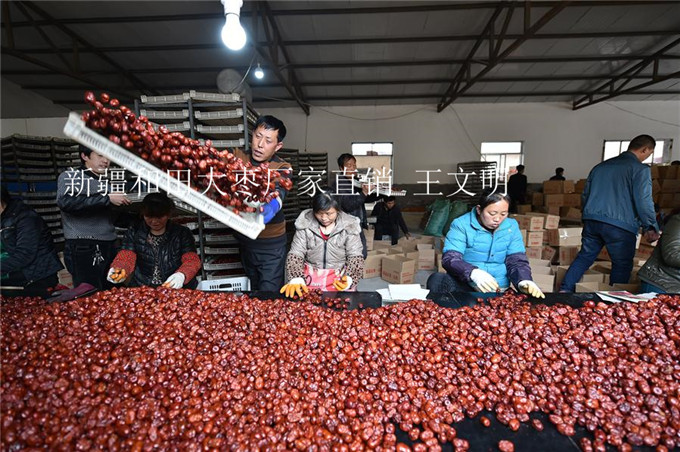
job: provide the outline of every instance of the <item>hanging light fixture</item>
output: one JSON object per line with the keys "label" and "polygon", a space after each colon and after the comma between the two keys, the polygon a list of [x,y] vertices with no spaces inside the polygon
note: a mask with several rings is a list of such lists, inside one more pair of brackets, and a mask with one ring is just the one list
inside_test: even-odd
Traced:
{"label": "hanging light fixture", "polygon": [[254,76],[258,79],[262,79],[264,76],[264,72],[261,67],[259,62],[258,61],[257,67],[254,72]]}
{"label": "hanging light fixture", "polygon": [[240,9],[243,4],[243,0],[220,0],[224,7],[224,12],[226,20],[221,32],[221,37],[225,45],[230,49],[236,51],[244,47],[247,38],[244,30],[240,23]]}

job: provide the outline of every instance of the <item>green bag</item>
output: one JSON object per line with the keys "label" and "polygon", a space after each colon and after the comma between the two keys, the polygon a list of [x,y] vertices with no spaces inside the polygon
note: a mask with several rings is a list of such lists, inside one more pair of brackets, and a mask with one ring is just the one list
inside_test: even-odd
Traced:
{"label": "green bag", "polygon": [[442,236],[443,230],[449,215],[451,201],[447,199],[438,199],[428,206],[427,209],[431,212],[423,234],[431,236]]}
{"label": "green bag", "polygon": [[451,205],[449,210],[449,214],[446,222],[443,229],[443,236],[447,235],[453,221],[460,216],[468,212],[468,204],[461,201],[454,201]]}

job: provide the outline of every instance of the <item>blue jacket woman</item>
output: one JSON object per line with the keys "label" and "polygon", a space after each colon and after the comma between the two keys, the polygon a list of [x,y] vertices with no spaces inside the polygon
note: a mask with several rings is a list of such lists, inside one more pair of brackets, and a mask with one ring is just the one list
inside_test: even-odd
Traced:
{"label": "blue jacket woman", "polygon": [[510,201],[507,196],[497,193],[484,193],[481,198],[479,204],[470,212],[454,220],[446,237],[442,264],[448,274],[433,274],[428,281],[427,287],[435,292],[470,291],[490,292],[507,289],[512,282],[517,289],[536,297],[545,297],[533,280],[517,220],[507,218]]}

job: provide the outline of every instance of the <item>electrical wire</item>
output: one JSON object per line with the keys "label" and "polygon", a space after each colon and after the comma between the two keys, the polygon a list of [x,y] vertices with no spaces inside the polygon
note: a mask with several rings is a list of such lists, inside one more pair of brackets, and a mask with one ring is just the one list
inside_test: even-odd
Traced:
{"label": "electrical wire", "polygon": [[481,150],[477,147],[474,141],[471,137],[469,133],[457,111],[452,105],[450,109],[451,109],[454,113],[458,120],[470,143],[475,151],[481,154]]}
{"label": "electrical wire", "polygon": [[253,55],[249,64],[249,66],[240,82],[235,86],[237,87],[232,88],[232,92],[236,92],[242,85],[243,84],[252,68],[254,62],[257,55],[257,51],[253,51]]}
{"label": "electrical wire", "polygon": [[[320,106],[318,106],[308,102],[302,102],[307,106],[318,109],[332,115],[349,119],[361,121],[380,121],[387,120],[396,119],[408,116],[419,112],[428,109],[433,108],[433,106],[427,105],[415,110],[405,113],[393,116],[376,118],[363,118],[340,114],[332,111]],[[260,96],[261,99],[271,100],[285,102],[290,102],[292,99],[284,99],[272,97],[264,96]]]}
{"label": "electrical wire", "polygon": [[623,108],[608,102],[604,102],[605,104],[617,109],[633,115],[639,117],[655,122],[659,123],[673,126],[680,127],[680,124],[676,123],[673,123],[665,121],[652,118],[632,111]]}

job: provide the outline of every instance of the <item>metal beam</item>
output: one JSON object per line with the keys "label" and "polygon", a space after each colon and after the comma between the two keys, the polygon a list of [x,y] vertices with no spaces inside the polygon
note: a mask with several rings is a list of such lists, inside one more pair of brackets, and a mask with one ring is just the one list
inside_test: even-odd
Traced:
{"label": "metal beam", "polygon": [[[506,58],[522,44],[526,41],[528,37],[534,34],[556,16],[571,2],[569,1],[561,1],[547,12],[533,25],[526,31],[523,37],[512,42],[501,54],[494,57],[492,61],[487,62],[484,68],[473,77],[468,77],[464,85],[461,79],[454,79],[444,95],[438,104],[437,111],[440,112],[454,101],[462,93],[468,90],[477,81]],[[468,71],[470,73],[471,64],[474,59],[474,51],[466,60]],[[493,18],[490,26],[493,26]],[[493,45],[490,41],[488,45]]]}
{"label": "metal beam", "polygon": [[[296,100],[298,104],[308,117],[310,114],[310,110],[292,64],[292,60],[286,48],[281,43],[282,39],[275,18],[271,16],[271,11],[266,1],[261,1],[257,3],[258,12],[262,12],[262,20],[265,31],[268,35],[268,41],[273,41],[274,45],[268,47],[268,55],[263,48],[256,46],[258,53],[269,61],[271,68],[274,68],[274,73],[279,80]],[[278,65],[278,59],[279,51],[284,59],[284,65]],[[286,69],[288,73],[287,79],[281,71],[282,67]],[[269,34],[271,31],[271,39]]]}
{"label": "metal beam", "polygon": [[40,15],[52,25],[56,27],[61,31],[73,39],[79,44],[93,51],[96,55],[116,69],[120,75],[132,82],[133,85],[142,92],[152,94],[157,94],[156,91],[150,88],[143,82],[107,55],[97,49],[86,40],[76,33],[55,19],[31,1],[27,1],[23,3],[31,9]]}
{"label": "metal beam", "polygon": [[[15,2],[14,4],[19,10],[30,22],[34,24],[34,28],[40,35],[43,39],[50,47],[50,53],[52,54],[56,53],[57,56],[62,62],[67,69],[73,70],[75,66],[72,66],[66,59],[62,52],[47,35],[44,31],[41,26],[35,24],[35,20],[24,7],[21,2]],[[20,51],[20,49],[16,49]]]}
{"label": "metal beam", "polygon": [[[307,99],[311,102],[347,100],[369,100],[412,99],[435,99],[440,97],[440,94],[435,93],[431,94],[426,93],[424,94],[403,94],[370,96],[336,96],[312,97]],[[499,98],[518,97],[541,97],[545,96],[554,97],[560,97],[580,95],[583,92],[521,92],[511,93],[507,92],[487,93],[474,93],[466,92],[459,97],[464,98],[490,98],[495,97]],[[661,91],[646,91],[635,93],[637,95],[680,95],[680,90],[665,90]],[[67,105],[86,105],[82,100],[70,99],[53,100],[54,104]],[[273,99],[253,97],[253,102],[271,102]],[[295,102],[295,98],[290,97],[276,99],[283,102]],[[130,100],[120,99],[124,103],[130,103]]]}
{"label": "metal beam", "polygon": [[[427,79],[372,80],[344,80],[326,81],[314,80],[301,82],[302,87],[358,86],[392,85],[405,85],[450,83],[450,78],[429,78]],[[525,76],[513,77],[485,77],[480,80],[486,83],[515,82],[539,82],[596,81],[611,80],[611,75],[552,75],[550,76],[537,76],[529,77]],[[27,84],[22,88],[34,90],[79,90],[87,88],[87,85],[79,85],[57,84],[53,85],[39,84]],[[158,91],[178,91],[190,89],[199,89],[206,90],[215,89],[215,84],[198,85],[194,84],[185,84],[181,85],[173,85],[155,86]],[[251,85],[253,89],[264,88],[275,88],[282,87],[282,83],[257,83],[257,85]],[[641,80],[648,80],[651,76],[639,75],[632,75],[630,79]],[[658,76],[672,78],[672,73]]]}
{"label": "metal beam", "polygon": [[9,2],[2,2],[2,27],[5,29],[7,42],[10,49],[15,47],[14,37],[13,26],[10,13]]}
{"label": "metal beam", "polygon": [[[426,5],[371,7],[337,8],[318,9],[320,8],[271,10],[272,16],[299,16],[320,15],[375,14],[424,12],[493,9],[503,2],[466,2],[446,3],[442,2]],[[67,25],[100,24],[165,22],[186,21],[224,20],[222,15],[217,13],[198,13],[196,14],[181,14],[101,17],[69,18],[60,19],[60,23]],[[580,6],[591,8],[595,7],[641,5],[678,5],[676,0],[599,0],[597,1],[575,1],[569,6],[576,7]],[[557,5],[559,1],[531,1],[532,8],[549,8]],[[17,28],[32,26],[27,22],[17,22],[13,24]],[[247,18],[253,13],[241,10],[241,18]],[[49,21],[40,21],[38,25],[50,25]]]}
{"label": "metal beam", "polygon": [[[321,69],[328,68],[372,67],[425,66],[435,66],[461,64],[466,60],[463,59],[440,59],[434,60],[406,61],[402,60],[396,61],[366,61],[344,62],[314,63],[296,63],[288,65],[296,69],[309,68],[317,68]],[[603,55],[599,56],[571,56],[549,57],[517,57],[504,59],[503,63],[524,64],[579,62],[624,61],[637,61],[647,57],[647,55]],[[129,73],[140,74],[191,73],[212,72],[218,73],[226,68],[223,66],[216,67],[180,67],[158,68],[141,68],[129,69]],[[1,73],[5,75],[54,75],[50,71],[30,70],[10,70],[3,67]],[[84,70],[84,75],[106,75],[117,74],[117,71],[103,70]],[[680,60],[680,55],[662,55],[658,60]],[[248,66],[229,66],[234,69],[242,72],[248,69]],[[486,59],[476,61],[480,64],[486,64]],[[269,66],[263,66],[265,70]]]}
{"label": "metal beam", "polygon": [[[672,78],[676,78],[680,77],[680,71],[662,76],[658,74],[658,62],[660,57],[670,50],[680,45],[680,38],[677,38],[656,52],[607,81],[596,88],[588,94],[574,101],[572,108],[575,110],[589,106],[618,96],[622,94],[629,94],[634,93],[641,89],[661,82]],[[632,87],[626,88],[634,78],[650,66],[654,66],[652,75],[647,77],[648,81],[644,82]]]}
{"label": "metal beam", "polygon": [[12,56],[46,69],[52,73],[72,78],[85,83],[91,88],[96,88],[116,94],[122,94],[129,97],[135,97],[137,96],[130,93],[112,89],[108,86],[101,84],[101,82],[88,78],[81,74],[77,74],[70,71],[59,68],[24,54],[8,47],[3,46],[0,51],[4,54]]}
{"label": "metal beam", "polygon": [[[443,42],[459,42],[474,41],[478,39],[479,35],[450,35],[446,36],[414,36],[342,39],[308,40],[285,40],[280,42],[286,47],[311,45],[320,46],[378,44],[404,43]],[[606,32],[578,33],[552,33],[536,34],[527,38],[531,40],[576,39],[590,39],[622,37],[663,36],[674,36],[680,34],[680,30],[654,30],[644,31]],[[98,47],[99,50],[105,53],[137,52],[191,51],[200,50],[221,50],[225,47],[221,42],[169,45],[121,46]],[[55,50],[48,48],[28,48],[20,50],[26,54],[51,54]],[[520,39],[523,34],[505,34],[505,39]],[[265,47],[273,44],[267,41],[259,41],[255,44],[260,47]],[[490,34],[488,38],[496,40],[500,38],[502,34]],[[59,51],[68,52],[71,48],[61,47]],[[90,53],[90,50],[82,49],[80,53]]]}

